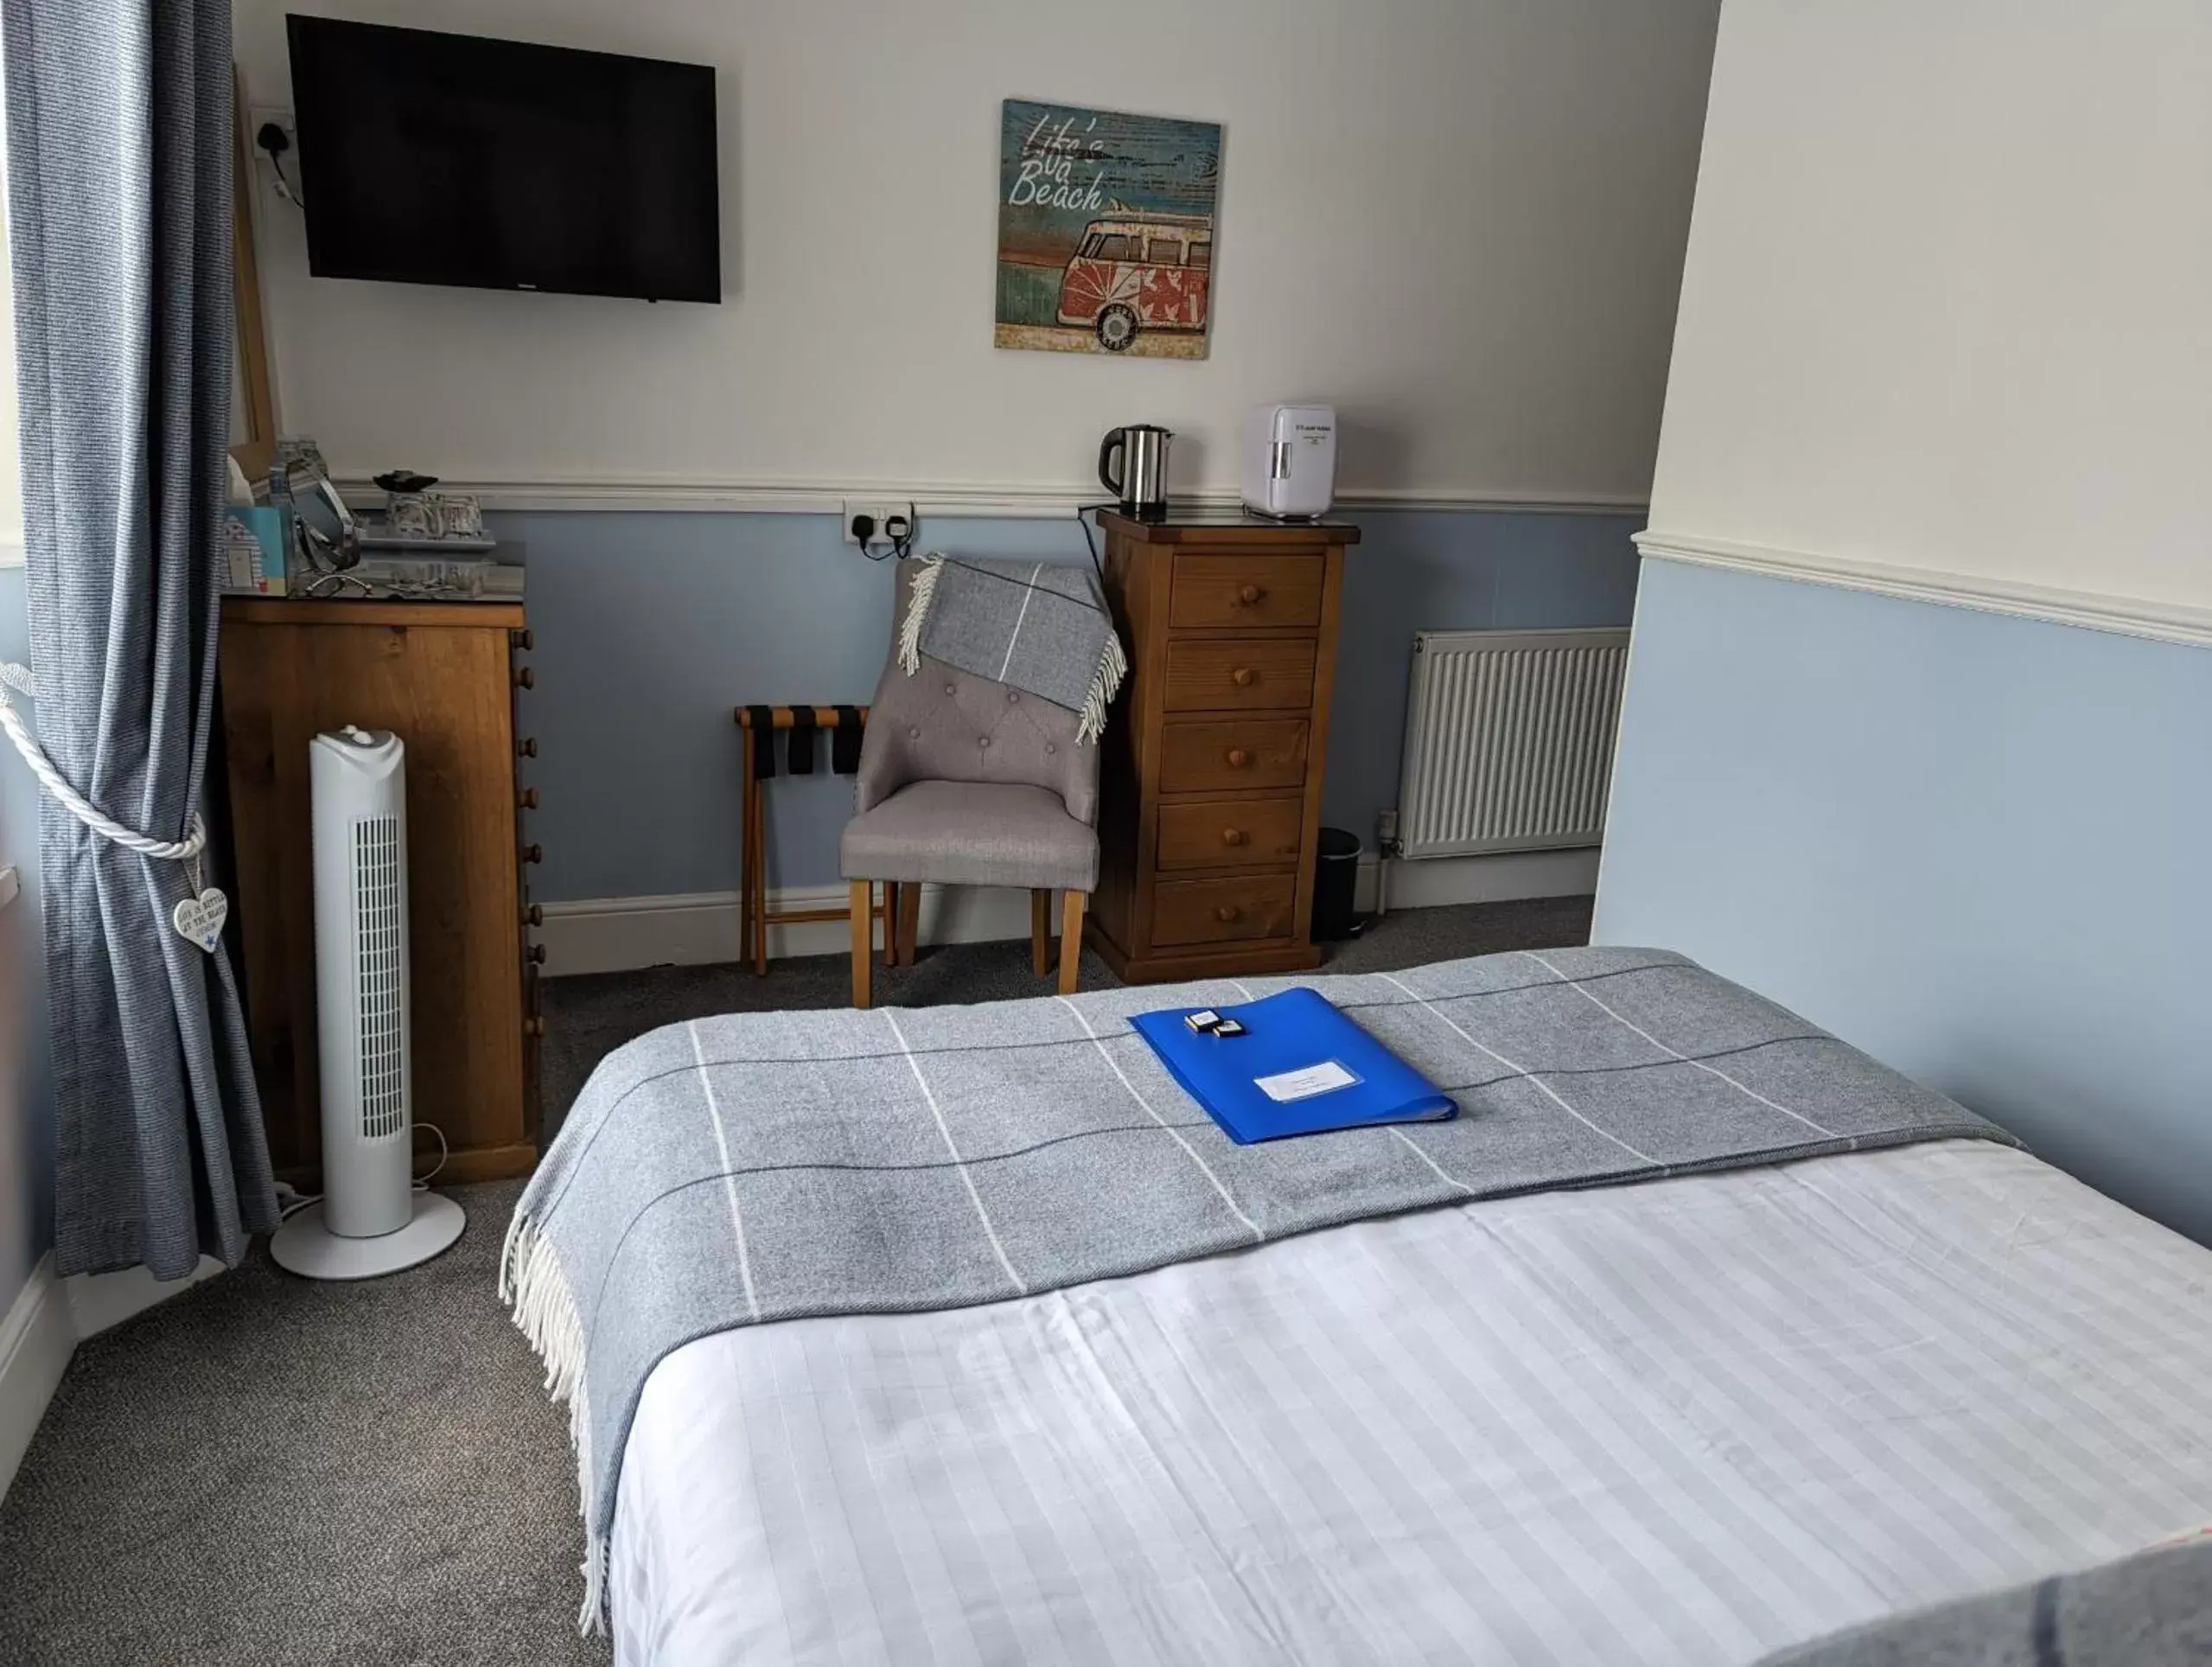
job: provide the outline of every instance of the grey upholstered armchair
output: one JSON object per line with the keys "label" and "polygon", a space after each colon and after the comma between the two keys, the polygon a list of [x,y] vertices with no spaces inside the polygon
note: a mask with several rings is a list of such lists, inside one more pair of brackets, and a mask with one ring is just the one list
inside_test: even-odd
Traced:
{"label": "grey upholstered armchair", "polygon": [[[1063,891],[1058,989],[1075,990],[1083,911],[1098,878],[1098,745],[1078,742],[1076,712],[924,655],[911,677],[898,664],[896,623],[892,645],[870,715],[857,778],[856,813],[840,839],[840,867],[851,889],[853,1003],[870,1006],[874,882],[887,884],[885,959],[912,961],[921,884],[1017,887],[1030,890],[1033,966],[1040,977],[1048,973],[1050,893]],[[902,563],[898,571],[894,622],[905,618],[914,569]]]}

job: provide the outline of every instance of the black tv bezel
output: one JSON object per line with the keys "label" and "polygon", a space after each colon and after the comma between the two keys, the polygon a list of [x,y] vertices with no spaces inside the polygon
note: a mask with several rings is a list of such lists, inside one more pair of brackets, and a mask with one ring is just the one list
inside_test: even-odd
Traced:
{"label": "black tv bezel", "polygon": [[[316,277],[495,292],[591,296],[609,298],[718,304],[724,300],[718,90],[714,66],[447,30],[424,29],[308,14],[286,14],[288,57],[294,68],[294,125],[300,193],[310,275]],[[301,95],[296,56],[301,29],[405,37],[424,42],[464,41],[507,48],[526,54],[554,54],[567,58],[693,72],[705,78],[706,104],[714,139],[706,154],[715,218],[711,265],[705,285],[698,292],[650,292],[642,288],[615,289],[520,280],[491,283],[462,277],[430,275],[422,261],[408,271],[334,262],[317,255],[311,134],[322,131],[328,110],[316,111]]]}

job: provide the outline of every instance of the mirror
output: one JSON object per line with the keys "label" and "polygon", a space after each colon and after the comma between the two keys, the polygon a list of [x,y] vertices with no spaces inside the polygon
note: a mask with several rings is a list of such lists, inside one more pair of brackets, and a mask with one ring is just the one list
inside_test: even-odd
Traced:
{"label": "mirror", "polygon": [[250,481],[258,486],[265,482],[274,456],[276,432],[252,218],[253,171],[247,137],[247,115],[243,81],[233,67],[233,223],[235,345],[230,405],[229,452]]}

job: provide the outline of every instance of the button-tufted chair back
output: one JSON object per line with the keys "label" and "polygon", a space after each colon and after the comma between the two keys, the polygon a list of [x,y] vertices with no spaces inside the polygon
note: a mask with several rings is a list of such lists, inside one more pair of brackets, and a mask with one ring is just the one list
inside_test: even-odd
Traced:
{"label": "button-tufted chair back", "polygon": [[915,567],[902,562],[897,570],[890,652],[870,714],[857,780],[856,811],[864,813],[906,786],[924,780],[1038,786],[1060,795],[1071,818],[1095,827],[1098,808],[1099,757],[1096,742],[1077,743],[1078,713],[924,655],[910,677],[898,663],[898,627],[910,603]]}

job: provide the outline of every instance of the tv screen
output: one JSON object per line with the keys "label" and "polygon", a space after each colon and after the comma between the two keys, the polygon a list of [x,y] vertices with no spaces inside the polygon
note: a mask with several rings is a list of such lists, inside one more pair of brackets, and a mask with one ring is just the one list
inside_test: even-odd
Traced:
{"label": "tv screen", "polygon": [[316,276],[706,302],[721,300],[714,73],[712,67],[294,15],[287,18],[309,268]]}

